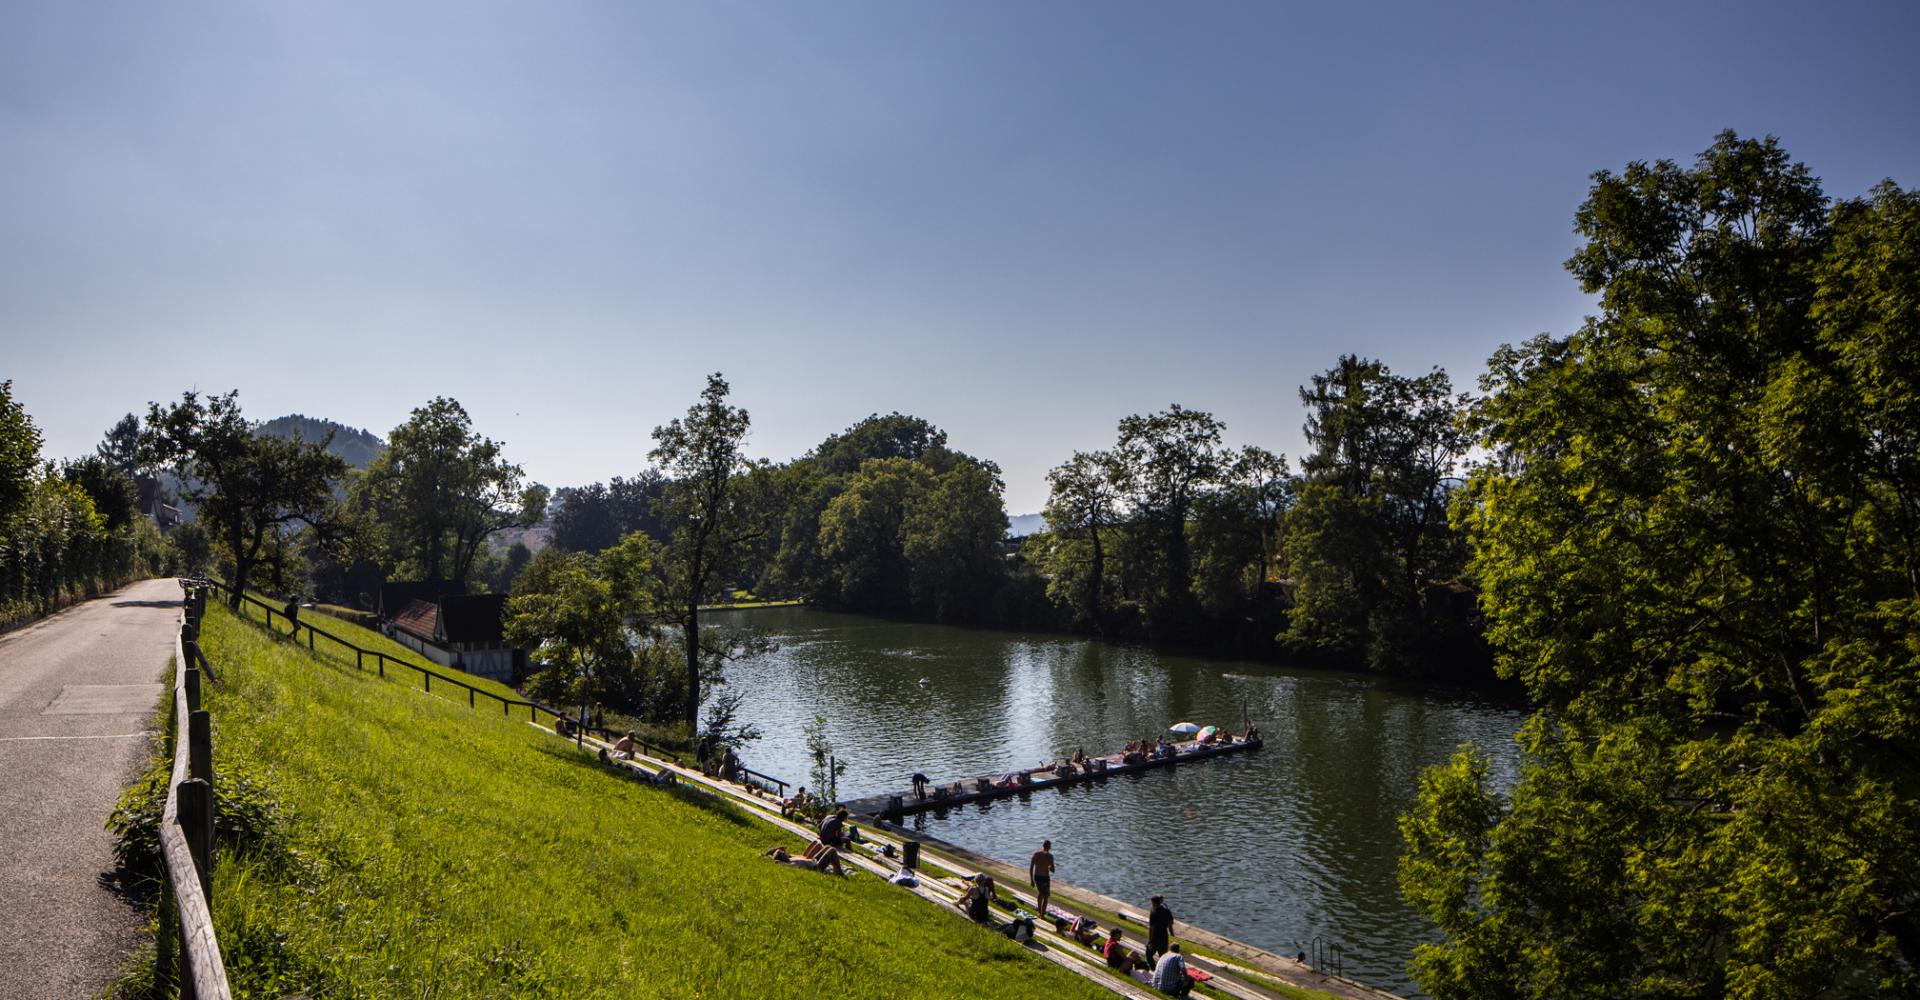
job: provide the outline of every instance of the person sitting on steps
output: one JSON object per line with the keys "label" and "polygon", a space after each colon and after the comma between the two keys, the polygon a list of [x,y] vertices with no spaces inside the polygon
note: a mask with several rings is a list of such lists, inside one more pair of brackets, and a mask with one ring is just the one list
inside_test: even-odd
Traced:
{"label": "person sitting on steps", "polygon": [[1110,930],[1109,935],[1103,950],[1103,956],[1107,966],[1125,973],[1130,973],[1143,965],[1138,956],[1123,944],[1124,931],[1120,928],[1115,927]]}
{"label": "person sitting on steps", "polygon": [[1154,970],[1152,986],[1156,989],[1175,996],[1185,997],[1190,994],[1194,981],[1187,970],[1186,963],[1179,944],[1172,944],[1166,954],[1161,957]]}
{"label": "person sitting on steps", "polygon": [[989,923],[993,920],[990,906],[995,897],[993,880],[989,875],[981,874],[975,877],[973,886],[966,891],[954,904],[977,923]]}

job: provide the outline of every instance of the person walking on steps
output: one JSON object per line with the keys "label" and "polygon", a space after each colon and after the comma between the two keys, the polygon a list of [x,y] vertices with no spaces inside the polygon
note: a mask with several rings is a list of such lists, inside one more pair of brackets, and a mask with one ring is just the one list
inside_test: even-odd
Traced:
{"label": "person walking on steps", "polygon": [[1055,860],[1051,850],[1051,840],[1043,840],[1042,847],[1031,856],[1029,868],[1029,878],[1034,887],[1036,895],[1036,907],[1038,915],[1043,920],[1047,918],[1050,895],[1050,879],[1055,867]]}
{"label": "person walking on steps", "polygon": [[1149,935],[1146,950],[1146,959],[1150,964],[1169,949],[1174,918],[1169,908],[1164,905],[1164,896],[1157,894],[1151,897],[1152,905],[1149,914]]}

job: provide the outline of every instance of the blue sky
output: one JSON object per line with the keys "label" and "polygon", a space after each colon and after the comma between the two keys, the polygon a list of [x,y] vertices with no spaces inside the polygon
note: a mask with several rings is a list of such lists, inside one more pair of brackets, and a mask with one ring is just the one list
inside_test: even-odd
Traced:
{"label": "blue sky", "polygon": [[1559,266],[1575,246],[1570,223],[1593,171],[1640,159],[1690,159],[1722,129],[1776,136],[1838,196],[1857,196],[1883,177],[1920,185],[1920,7],[1909,3],[1332,4],[890,3],[11,4],[0,9],[0,372],[46,433],[50,456],[84,453],[119,415],[189,388],[234,389],[256,419],[301,411],[384,433],[433,395],[452,395],[541,482],[569,486],[641,469],[652,428],[690,406],[710,371],[723,371],[755,420],[750,453],[785,460],[870,412],[909,411],[947,428],[955,446],[1002,463],[1012,513],[1038,509],[1048,467],[1112,440],[1118,418],[1179,403],[1222,416],[1232,442],[1300,452],[1298,386],[1351,351],[1410,373],[1441,365],[1466,389],[1497,344],[1575,327],[1590,305]]}

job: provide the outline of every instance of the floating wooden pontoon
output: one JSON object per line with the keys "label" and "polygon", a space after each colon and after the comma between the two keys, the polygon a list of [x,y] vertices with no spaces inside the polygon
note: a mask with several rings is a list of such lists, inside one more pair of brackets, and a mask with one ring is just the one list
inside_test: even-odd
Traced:
{"label": "floating wooden pontoon", "polygon": [[1192,741],[1171,744],[1172,753],[1164,756],[1148,755],[1137,763],[1125,763],[1122,753],[1088,759],[1088,766],[1075,766],[1071,774],[1059,775],[1058,765],[931,786],[924,798],[911,793],[877,795],[843,802],[852,815],[871,816],[894,821],[904,816],[1002,798],[1182,764],[1260,748],[1263,742],[1257,737],[1250,741],[1203,743]]}

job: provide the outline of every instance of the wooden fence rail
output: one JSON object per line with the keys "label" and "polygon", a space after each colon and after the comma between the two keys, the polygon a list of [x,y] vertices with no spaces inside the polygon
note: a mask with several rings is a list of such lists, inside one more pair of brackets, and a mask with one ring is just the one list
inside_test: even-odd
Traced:
{"label": "wooden fence rail", "polygon": [[172,708],[174,735],[173,763],[160,829],[168,895],[178,916],[180,952],[178,970],[181,997],[187,1000],[230,1000],[231,993],[211,917],[213,807],[210,714],[201,708],[202,682],[215,678],[199,646],[199,626],[205,607],[206,589],[184,580],[184,611],[176,645]]}
{"label": "wooden fence rail", "polygon": [[[511,717],[516,709],[526,709],[530,721],[538,722],[543,714],[569,730],[580,730],[580,720],[562,710],[529,700],[509,698],[378,650],[367,649],[312,624],[300,616],[289,616],[285,611],[242,590],[237,595],[241,602],[255,606],[265,612],[265,626],[273,631],[276,616],[290,623],[290,637],[297,643],[304,629],[307,648],[317,651],[317,638],[323,638],[354,654],[356,667],[365,671],[370,660],[379,676],[384,678],[389,665],[411,669],[420,675],[424,691],[432,693],[436,681],[467,692],[470,708],[477,708],[479,698],[484,697],[500,703],[504,716]],[[650,756],[680,762],[679,755],[636,738],[636,742]],[[225,584],[210,579],[195,582],[225,592],[229,597],[237,596]],[[616,739],[621,734],[602,728],[597,730]]]}

